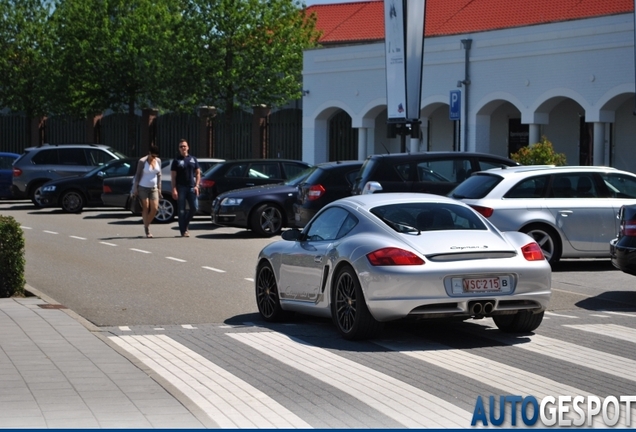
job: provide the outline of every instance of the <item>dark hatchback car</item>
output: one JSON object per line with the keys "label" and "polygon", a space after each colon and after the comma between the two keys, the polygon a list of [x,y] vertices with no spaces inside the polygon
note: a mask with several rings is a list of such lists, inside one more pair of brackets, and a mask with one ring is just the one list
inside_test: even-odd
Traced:
{"label": "dark hatchback car", "polygon": [[610,248],[611,262],[615,267],[624,272],[636,276],[636,205],[625,205],[620,208],[618,215],[620,222],[618,237],[610,241]]}
{"label": "dark hatchback car", "polygon": [[474,172],[506,166],[515,166],[520,164],[510,159],[485,153],[467,152],[426,152],[424,153],[409,153],[373,155],[368,157],[355,180],[352,190],[353,195],[382,192],[418,192],[445,195]]}
{"label": "dark hatchback car", "polygon": [[298,197],[294,206],[294,221],[296,227],[301,228],[305,226],[321,208],[335,200],[346,197],[351,195],[351,188],[356,177],[362,166],[362,161],[337,161],[318,164],[306,180],[299,185],[299,190]]}
{"label": "dark hatchback car", "polygon": [[12,163],[21,155],[7,152],[0,152],[0,198],[9,198],[13,197],[12,187],[13,169]]}
{"label": "dark hatchback car", "polygon": [[281,183],[296,176],[311,165],[301,161],[282,159],[241,159],[222,162],[217,164],[205,173],[200,182],[201,189],[199,197],[199,212],[206,214],[211,214],[213,201],[219,194],[231,190],[261,185]]}
{"label": "dark hatchback car", "polygon": [[293,178],[281,184],[273,184],[237,189],[220,194],[213,200],[211,219],[213,223],[217,225],[244,228],[249,229],[260,236],[267,237],[278,235],[284,227],[295,226],[294,222],[293,205],[296,201],[298,193],[298,185],[306,179],[316,167],[310,167]]}
{"label": "dark hatchback car", "polygon": [[97,207],[105,205],[101,198],[104,179],[113,177],[126,176],[130,176],[136,168],[137,158],[126,158],[113,160],[102,166],[97,167],[82,176],[68,177],[50,181],[42,185],[40,189],[40,202],[43,207],[61,207],[63,211],[71,213],[78,213],[82,211],[84,207]]}

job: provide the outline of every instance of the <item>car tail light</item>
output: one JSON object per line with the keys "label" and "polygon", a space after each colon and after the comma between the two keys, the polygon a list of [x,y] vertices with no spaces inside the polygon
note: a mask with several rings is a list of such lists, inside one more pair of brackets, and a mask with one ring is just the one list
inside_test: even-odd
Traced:
{"label": "car tail light", "polygon": [[397,248],[389,247],[387,248],[383,248],[367,254],[367,257],[370,263],[374,266],[415,265],[422,265],[426,262],[412,252]]}
{"label": "car tail light", "polygon": [[524,258],[529,261],[537,261],[546,260],[540,247],[535,241],[526,245],[521,248]]}
{"label": "car tail light", "polygon": [[621,234],[624,236],[636,236],[636,220],[625,220],[621,225]]}
{"label": "car tail light", "polygon": [[111,190],[110,186],[104,184],[103,187],[103,193],[112,193],[112,188]]}
{"label": "car tail light", "polygon": [[325,192],[325,188],[321,185],[319,184],[317,185],[312,185],[308,190],[307,195],[307,199],[310,201],[316,200],[320,198]]}
{"label": "car tail light", "polygon": [[14,167],[13,170],[13,177],[18,177],[22,175],[22,170],[18,168]]}
{"label": "car tail light", "polygon": [[201,179],[200,182],[200,187],[203,188],[213,188],[215,183],[215,181],[213,180],[205,179]]}
{"label": "car tail light", "polygon": [[493,215],[494,210],[493,208],[483,207],[484,206],[471,205],[472,208],[485,217],[488,218]]}

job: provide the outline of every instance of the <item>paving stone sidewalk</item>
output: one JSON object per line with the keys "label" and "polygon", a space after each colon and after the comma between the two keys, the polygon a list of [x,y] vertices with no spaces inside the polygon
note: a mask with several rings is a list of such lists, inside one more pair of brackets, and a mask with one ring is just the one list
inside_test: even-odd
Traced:
{"label": "paving stone sidewalk", "polygon": [[196,407],[189,407],[187,398],[176,398],[139,366],[134,364],[106,342],[98,329],[75,314],[37,296],[22,298],[0,298],[0,428],[207,428],[205,416],[196,416]]}

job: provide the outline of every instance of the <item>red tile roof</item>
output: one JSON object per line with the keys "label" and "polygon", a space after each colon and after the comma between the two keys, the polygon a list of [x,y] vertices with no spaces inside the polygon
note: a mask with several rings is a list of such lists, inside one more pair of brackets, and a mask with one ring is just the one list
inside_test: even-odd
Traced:
{"label": "red tile roof", "polygon": [[[453,0],[426,0],[425,33],[427,37],[469,33],[563,21],[634,12],[634,0]],[[384,23],[383,0],[370,0],[372,1],[309,6],[307,12],[317,12],[317,28],[323,32],[320,42],[324,44],[364,42],[384,40]]]}

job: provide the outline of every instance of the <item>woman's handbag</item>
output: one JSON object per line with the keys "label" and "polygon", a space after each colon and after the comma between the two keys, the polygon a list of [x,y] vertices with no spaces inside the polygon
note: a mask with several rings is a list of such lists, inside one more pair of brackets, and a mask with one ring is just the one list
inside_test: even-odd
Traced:
{"label": "woman's handbag", "polygon": [[131,211],[136,214],[140,214],[142,213],[142,209],[141,198],[137,195],[131,195],[130,200],[131,198]]}

